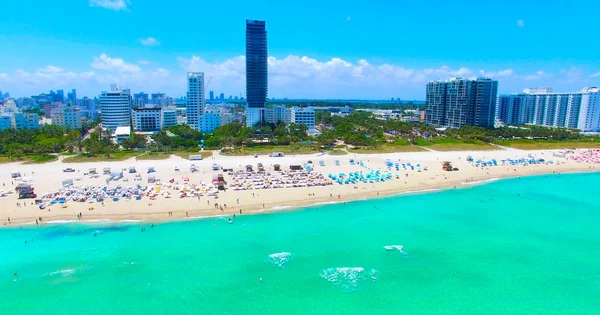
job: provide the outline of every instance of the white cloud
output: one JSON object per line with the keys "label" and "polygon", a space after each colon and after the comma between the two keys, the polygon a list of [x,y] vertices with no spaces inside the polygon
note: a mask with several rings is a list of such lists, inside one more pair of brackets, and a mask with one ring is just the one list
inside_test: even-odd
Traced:
{"label": "white cloud", "polygon": [[161,44],[156,40],[156,39],[152,37],[148,37],[148,38],[140,40],[140,43],[145,46],[153,46]]}
{"label": "white cloud", "polygon": [[543,71],[541,69],[533,74],[529,74],[521,77],[525,80],[531,81],[532,80],[538,80],[548,75]]}
{"label": "white cloud", "polygon": [[122,72],[127,72],[132,73],[139,72],[142,70],[138,65],[126,63],[123,59],[117,58],[112,58],[103,53],[99,57],[95,57],[91,65],[93,68],[101,70],[116,70]]}
{"label": "white cloud", "polygon": [[600,77],[600,72],[597,72],[592,74],[591,73],[590,78],[595,78]]}
{"label": "white cloud", "polygon": [[[409,67],[388,63],[374,63],[364,59],[353,61],[336,58],[320,60],[306,56],[290,55],[284,58],[269,57],[269,97],[310,98],[338,98],[383,99],[391,97],[400,97],[404,99],[424,99],[425,83],[432,80],[442,80],[454,77],[474,78],[480,76],[490,77],[499,80],[500,93],[514,93],[531,86],[550,86],[562,91],[580,90],[590,78],[589,74],[584,74],[582,69],[576,67],[553,74],[541,70],[531,73],[519,71],[511,68],[501,69],[479,69],[465,66],[461,67],[440,66],[436,67]],[[112,83],[138,91],[163,91],[173,96],[185,95],[186,84],[185,79],[185,71],[200,71],[205,73],[206,81],[212,76],[211,84],[206,89],[237,96],[245,94],[245,56],[238,56],[223,60],[208,61],[196,55],[187,58],[177,57],[179,67],[170,68],[161,66],[155,61],[148,63],[141,60],[131,63],[123,59],[101,54],[93,58],[89,67],[77,71],[67,70],[55,65],[50,65],[36,69],[20,69],[12,73],[0,74],[3,89],[14,95],[34,95],[51,89],[64,88],[77,88],[80,94],[94,96],[106,88]],[[600,73],[590,75],[600,77]]]}
{"label": "white cloud", "polygon": [[509,77],[515,75],[515,73],[513,69],[504,69],[506,70],[496,71],[498,72],[490,71],[492,72],[487,72],[483,70],[479,70],[480,74],[485,77],[496,78]]}
{"label": "white cloud", "polygon": [[150,61],[144,60],[140,60],[139,59],[138,64],[145,65],[151,64],[150,63]]}
{"label": "white cloud", "polygon": [[130,4],[130,0],[90,0],[89,2],[90,6],[95,7],[99,7],[107,9],[116,11],[120,11],[122,10],[127,11],[129,7],[126,7]]}
{"label": "white cloud", "polygon": [[524,20],[520,19],[522,20],[518,20],[516,24],[518,27],[524,27],[525,25],[525,24]]}

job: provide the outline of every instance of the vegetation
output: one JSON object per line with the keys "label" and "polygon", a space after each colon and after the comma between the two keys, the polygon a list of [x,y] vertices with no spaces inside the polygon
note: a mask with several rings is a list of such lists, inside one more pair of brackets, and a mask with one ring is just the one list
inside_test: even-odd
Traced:
{"label": "vegetation", "polygon": [[316,111],[316,122],[322,132],[315,137],[308,136],[306,125],[290,124],[272,124],[266,123],[251,127],[244,126],[236,122],[219,127],[211,133],[202,133],[182,124],[159,132],[150,138],[133,133],[131,137],[122,141],[118,145],[114,143],[111,131],[97,128],[99,121],[88,121],[81,130],[71,130],[52,125],[45,125],[37,130],[0,130],[0,163],[14,162],[39,163],[55,161],[59,155],[65,156],[64,162],[117,161],[135,157],[141,159],[165,159],[174,154],[186,159],[192,154],[198,154],[202,145],[205,150],[201,153],[205,159],[213,154],[210,150],[222,150],[223,155],[249,155],[282,152],[286,154],[306,154],[326,151],[333,155],[342,155],[350,153],[383,153],[420,151],[426,149],[443,151],[456,150],[494,150],[502,146],[525,149],[600,148],[600,138],[582,136],[578,130],[532,126],[503,127],[494,129],[470,126],[442,131],[420,123],[377,119],[371,112],[355,111],[346,117],[332,116],[330,112]]}
{"label": "vegetation", "polygon": [[98,162],[123,161],[132,158],[136,157],[142,153],[138,151],[122,151],[118,151],[112,152],[105,154],[99,155],[95,155],[81,154],[67,157],[62,160],[63,163],[75,163]]}

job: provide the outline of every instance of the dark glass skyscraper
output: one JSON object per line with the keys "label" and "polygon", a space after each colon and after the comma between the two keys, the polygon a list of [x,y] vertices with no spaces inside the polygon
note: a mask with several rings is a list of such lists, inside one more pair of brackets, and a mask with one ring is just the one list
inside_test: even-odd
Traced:
{"label": "dark glass skyscraper", "polygon": [[246,20],[246,91],[248,108],[262,109],[266,107],[266,101],[268,89],[268,67],[267,38],[266,25],[265,21],[250,20]]}
{"label": "dark glass skyscraper", "polygon": [[455,78],[447,81],[433,81],[428,84],[426,90],[426,101],[427,105],[425,123],[431,125],[455,128],[459,128],[465,125],[473,125],[483,127],[494,127],[498,82],[487,78],[480,78],[474,80]]}

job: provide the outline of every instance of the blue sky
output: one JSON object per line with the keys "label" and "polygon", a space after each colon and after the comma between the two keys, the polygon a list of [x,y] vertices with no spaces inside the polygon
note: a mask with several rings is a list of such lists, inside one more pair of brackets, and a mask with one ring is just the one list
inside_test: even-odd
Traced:
{"label": "blue sky", "polygon": [[245,18],[267,20],[269,55],[269,97],[353,99],[387,99],[391,98],[424,99],[425,83],[430,80],[486,75],[498,79],[500,92],[509,94],[532,86],[550,86],[559,91],[570,91],[600,84],[600,24],[597,17],[600,7],[597,1],[545,1],[531,0],[477,1],[473,0],[387,1],[299,1],[111,0],[59,0],[55,1],[22,0],[3,2],[2,7],[3,17],[0,21],[0,90],[10,92],[14,96],[37,94],[52,89],[77,89],[79,95],[96,95],[113,83],[139,91],[151,92],[160,91],[175,96],[185,95],[185,71],[202,71],[213,78],[207,90],[234,95],[244,94],[244,64]]}

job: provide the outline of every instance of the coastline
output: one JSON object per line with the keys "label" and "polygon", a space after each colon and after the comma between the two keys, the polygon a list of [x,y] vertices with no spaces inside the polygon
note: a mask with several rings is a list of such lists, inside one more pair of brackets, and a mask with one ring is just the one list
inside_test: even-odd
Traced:
{"label": "coastline", "polygon": [[[51,212],[42,211],[33,206],[11,211],[3,205],[10,207],[9,201],[18,201],[17,199],[9,200],[5,197],[1,199],[3,221],[10,215],[12,223],[0,225],[0,227],[36,227],[35,219],[39,216],[43,216],[43,222],[40,226],[59,224],[111,224],[130,223],[141,224],[193,220],[238,215],[244,215],[286,212],[322,205],[388,197],[402,195],[427,193],[441,190],[467,188],[497,180],[527,176],[590,172],[600,170],[594,165],[565,160],[553,165],[499,166],[480,168],[468,165],[464,159],[452,160],[461,169],[456,172],[446,172],[431,168],[439,164],[439,156],[445,159],[449,154],[460,155],[490,155],[490,152],[455,152],[427,156],[428,153],[398,154],[401,158],[411,157],[431,165],[430,170],[408,175],[404,178],[396,179],[381,183],[365,184],[357,184],[358,189],[348,185],[335,185],[322,187],[290,188],[267,190],[252,190],[240,192],[226,192],[217,199],[212,200],[205,198],[201,203],[194,200],[176,199],[155,200],[153,206],[147,205],[147,200],[109,203],[99,211],[85,211],[86,203],[75,204],[66,209],[55,209]],[[392,155],[389,154],[375,154],[356,157],[377,165]],[[225,163],[234,161],[241,164],[248,163],[248,158],[220,158],[203,161],[206,167],[215,162]],[[300,160],[323,158],[313,155],[307,155],[277,160],[278,163],[294,163]],[[211,202],[227,203],[236,205],[222,210],[212,207]],[[177,163],[181,164],[190,162],[180,159],[173,159],[165,162],[167,167]],[[505,151],[494,151],[493,155],[498,155],[503,153],[507,155],[516,153]],[[55,167],[48,171],[54,177],[57,171]],[[550,151],[538,151],[533,154],[546,154]],[[532,154],[532,152],[522,150],[521,155]],[[111,162],[112,165],[127,164],[122,162]],[[328,156],[329,162],[337,158],[343,158]],[[81,220],[77,219],[78,212],[82,213]],[[236,199],[244,202],[237,205]],[[258,197],[266,192],[267,196]],[[161,164],[157,160],[153,164]],[[348,156],[344,160],[353,158]]]}

